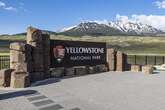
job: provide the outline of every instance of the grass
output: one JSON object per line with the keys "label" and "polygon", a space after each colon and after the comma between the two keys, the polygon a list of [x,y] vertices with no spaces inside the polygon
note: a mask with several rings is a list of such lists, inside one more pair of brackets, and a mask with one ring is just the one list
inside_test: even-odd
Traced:
{"label": "grass", "polygon": [[[116,49],[124,52],[131,55],[133,54],[144,55],[165,55],[165,37],[153,37],[147,36],[149,37],[131,36],[101,36],[95,37],[87,36],[79,37],[75,37],[60,35],[51,35],[51,39],[63,40],[80,41],[98,42],[106,42],[110,48],[111,47],[116,48]],[[8,53],[9,51],[9,46],[10,42],[17,41],[25,41],[26,36],[0,36],[0,53]]]}
{"label": "grass", "polygon": [[157,55],[165,55],[165,37],[148,37],[130,36],[106,36],[92,37],[88,36],[80,37],[71,37],[59,35],[60,36],[51,36],[51,39],[69,40],[76,41],[81,41],[98,42],[106,42],[109,46],[110,47],[116,48],[116,49],[124,52],[128,54],[135,54],[144,55],[148,54]]}
{"label": "grass", "polygon": [[24,35],[20,35],[18,36],[0,36],[0,41],[24,41],[25,40],[25,36]]}
{"label": "grass", "polygon": [[10,55],[9,51],[8,53],[0,53],[0,56],[9,56]]}
{"label": "grass", "polygon": [[[137,58],[137,64],[145,64],[145,55],[149,55],[151,57],[148,57],[148,64],[154,64],[154,54],[155,56],[159,56],[161,57],[157,57],[157,64],[162,64],[163,62],[163,60],[161,56],[165,56],[165,37],[153,37],[147,36],[149,37],[130,36],[102,36],[94,37],[88,36],[78,37],[74,37],[59,35],[51,35],[51,39],[62,40],[80,41],[99,42],[106,42],[108,45],[108,47],[112,47],[124,52],[128,54],[128,61],[130,64],[134,64],[134,56],[131,55],[138,55]],[[25,41],[26,36],[0,36],[0,56],[4,56],[9,55],[9,45],[11,42],[18,41]]]}

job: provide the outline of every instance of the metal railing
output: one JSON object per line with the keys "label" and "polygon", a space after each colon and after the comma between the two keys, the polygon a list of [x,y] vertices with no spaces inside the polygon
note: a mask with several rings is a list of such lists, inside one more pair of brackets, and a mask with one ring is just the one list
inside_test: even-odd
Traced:
{"label": "metal railing", "polygon": [[[148,65],[158,65],[165,64],[165,56],[157,56],[143,55],[128,55],[127,58],[128,64],[133,64]],[[5,68],[9,68],[10,66],[10,56],[0,56],[0,70]]]}
{"label": "metal railing", "polygon": [[8,56],[0,56],[0,70],[6,68],[10,68],[10,57]]}
{"label": "metal railing", "polygon": [[160,65],[165,63],[165,56],[158,56],[144,55],[128,55],[127,60],[129,64],[133,64],[148,65]]}

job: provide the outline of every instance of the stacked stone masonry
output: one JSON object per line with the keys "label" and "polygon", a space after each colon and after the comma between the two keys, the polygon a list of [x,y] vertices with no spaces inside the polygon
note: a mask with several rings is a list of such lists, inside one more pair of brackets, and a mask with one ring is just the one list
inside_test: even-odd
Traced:
{"label": "stacked stone masonry", "polygon": [[58,67],[58,68],[51,69],[51,76],[57,78],[64,77],[68,77],[81,76],[89,74],[93,74],[97,73],[106,72],[108,71],[108,67],[105,65],[97,65],[95,66],[78,66],[66,68],[62,67]]}
{"label": "stacked stone masonry", "polygon": [[114,49],[110,48],[111,49],[107,49],[107,62],[109,71],[123,71],[127,70],[128,65],[127,62],[127,55],[119,51],[115,51]]}
{"label": "stacked stone masonry", "polygon": [[127,58],[126,54],[123,53],[119,51],[117,51],[117,57],[116,62],[117,60],[116,67],[116,71],[124,71],[126,69],[127,63]]}
{"label": "stacked stone masonry", "polygon": [[116,53],[115,49],[109,48],[111,49],[107,49],[107,61],[109,69],[109,71],[115,71],[116,69]]}
{"label": "stacked stone masonry", "polygon": [[11,76],[10,87],[15,88],[23,88],[29,86],[30,82],[29,84],[29,74],[32,70],[32,65],[30,65],[31,56],[27,56],[30,52],[27,45],[23,43],[19,42],[17,43],[12,43],[10,46],[10,68],[14,70],[11,74]]}
{"label": "stacked stone masonry", "polygon": [[49,56],[50,52],[50,48],[49,43],[50,45],[50,39],[49,35],[45,34],[42,33],[42,31],[31,27],[29,27],[27,31],[27,44],[29,44],[30,45],[32,49],[32,54],[31,52],[32,58],[33,71],[30,74],[31,78],[31,82],[32,82],[45,79],[45,78],[49,78],[50,76],[49,68],[50,62],[50,57],[49,59],[50,55]]}
{"label": "stacked stone masonry", "polygon": [[[127,65],[127,56],[123,53],[119,51],[115,51],[114,49],[107,49],[107,64],[98,65],[92,66],[80,66],[65,68],[64,67],[56,68],[51,69],[51,73],[50,70],[50,36],[47,34],[43,34],[42,31],[31,27],[30,26],[27,30],[27,43],[12,43],[10,46],[10,68],[12,69],[8,69],[1,71],[0,72],[0,86],[6,86],[4,87],[10,86],[14,88],[23,88],[29,86],[31,82],[33,82],[45,79],[51,77],[56,77],[60,78],[64,76],[72,77],[75,76],[82,76],[82,75],[98,73],[110,71],[123,71],[126,69]],[[143,68],[144,73],[151,73],[151,68]],[[138,66],[132,66],[132,70],[135,71],[139,71],[139,70]]]}

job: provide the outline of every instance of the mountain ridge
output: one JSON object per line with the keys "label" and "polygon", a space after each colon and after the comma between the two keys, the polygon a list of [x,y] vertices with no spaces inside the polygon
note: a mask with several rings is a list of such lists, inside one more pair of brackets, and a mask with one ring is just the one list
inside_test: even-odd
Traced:
{"label": "mountain ridge", "polygon": [[[152,27],[152,26],[140,23],[127,22],[123,22],[123,21],[118,20],[114,22],[111,22],[113,21],[107,22],[92,21],[82,22],[77,25],[71,26],[72,27],[61,29],[63,30],[59,32],[44,30],[41,31],[44,33],[54,35],[59,35],[76,36],[111,36],[161,36],[165,37],[165,32],[162,31],[162,30]],[[19,33],[10,35],[6,34],[0,35],[1,36],[25,36],[26,34],[26,32],[22,33]]]}
{"label": "mountain ridge", "polygon": [[147,35],[154,36],[160,35],[165,33],[161,30],[155,28],[149,25],[144,24],[140,23],[126,22],[120,21],[112,22],[101,23],[94,21],[87,21],[89,22],[85,22],[78,24],[78,25],[67,28],[64,28],[60,34],[77,36],[92,35],[101,35],[105,36],[110,35],[136,35],[141,36],[139,35],[145,36],[149,36]]}

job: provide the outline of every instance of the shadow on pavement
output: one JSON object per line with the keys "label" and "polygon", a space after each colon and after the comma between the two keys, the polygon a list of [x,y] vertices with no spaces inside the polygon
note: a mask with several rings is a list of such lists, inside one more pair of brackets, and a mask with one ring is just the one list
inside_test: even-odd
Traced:
{"label": "shadow on pavement", "polygon": [[0,94],[0,100],[4,100],[12,98],[20,97],[23,96],[30,95],[38,93],[37,91],[33,90],[25,90],[23,91],[19,91],[6,93]]}
{"label": "shadow on pavement", "polygon": [[162,72],[160,71],[155,70],[154,69],[153,74],[160,74]]}
{"label": "shadow on pavement", "polygon": [[51,84],[56,83],[61,81],[61,79],[59,78],[51,78],[49,79],[48,79],[41,81],[36,82],[32,84],[31,83],[31,87],[42,86]]}
{"label": "shadow on pavement", "polygon": [[153,72],[153,74],[160,74],[160,72]]}

